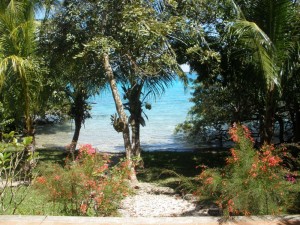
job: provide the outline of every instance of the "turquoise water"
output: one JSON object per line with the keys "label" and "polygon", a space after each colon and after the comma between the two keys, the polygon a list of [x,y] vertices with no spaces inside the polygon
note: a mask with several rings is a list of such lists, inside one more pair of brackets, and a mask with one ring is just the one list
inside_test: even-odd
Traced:
{"label": "turquoise water", "polygon": [[[141,128],[141,144],[143,149],[148,151],[163,150],[187,150],[194,147],[184,141],[180,135],[174,135],[174,130],[177,124],[183,122],[192,104],[189,100],[191,96],[191,91],[188,87],[185,91],[184,86],[182,82],[176,81],[166,91],[160,98],[149,100],[152,106],[152,110],[145,110],[149,120],[146,120],[146,126]],[[79,140],[79,144],[89,143],[96,147],[101,151],[110,152],[117,152],[124,151],[122,134],[115,131],[110,123],[110,116],[116,112],[114,102],[111,94],[108,90],[91,99],[93,108],[91,112],[92,118],[86,120],[85,125],[82,127]],[[72,121],[61,125],[55,125],[38,127],[37,132],[37,145],[46,147],[55,146],[59,147],[68,145],[70,143],[74,129],[74,125]]]}

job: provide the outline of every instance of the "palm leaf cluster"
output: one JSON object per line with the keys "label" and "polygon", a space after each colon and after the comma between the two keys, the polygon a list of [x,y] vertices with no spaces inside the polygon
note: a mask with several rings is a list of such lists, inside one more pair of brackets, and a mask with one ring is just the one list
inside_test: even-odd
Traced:
{"label": "palm leaf cluster", "polygon": [[35,31],[36,25],[34,19],[34,2],[30,1],[11,1],[1,1],[0,18],[0,84],[4,91],[5,90],[11,91],[12,96],[8,96],[8,99],[1,99],[1,101],[9,101],[15,98],[22,99],[23,104],[21,108],[24,113],[27,131],[29,132],[31,124],[30,125],[31,102],[34,98],[32,95],[34,88],[31,88],[33,84],[36,88],[40,86],[35,84],[38,80],[36,76],[36,71],[38,68],[38,64],[34,55],[35,49]]}

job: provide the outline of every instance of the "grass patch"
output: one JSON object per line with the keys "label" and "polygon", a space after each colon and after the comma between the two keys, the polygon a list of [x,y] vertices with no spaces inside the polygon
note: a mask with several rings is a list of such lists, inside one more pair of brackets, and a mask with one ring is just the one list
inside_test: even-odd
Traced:
{"label": "grass patch", "polygon": [[[47,201],[46,197],[38,192],[34,189],[32,187],[28,187],[27,191],[27,195],[22,203],[20,204],[15,213],[17,215],[39,215],[60,216],[64,216],[60,209],[63,207],[58,204],[59,203],[54,204],[51,202]],[[4,212],[0,210],[0,214],[7,215],[13,214],[12,213],[12,209],[10,208]],[[22,189],[21,192],[17,192],[17,193],[15,197],[18,198],[22,198]]]}
{"label": "grass patch", "polygon": [[68,154],[65,150],[57,149],[46,148],[44,149],[38,149],[35,151],[39,153],[39,162],[56,163],[61,164],[59,165],[64,165],[66,157],[68,156]]}
{"label": "grass patch", "polygon": [[200,174],[201,168],[198,167],[201,165],[205,165],[209,167],[217,167],[222,168],[225,164],[225,159],[228,155],[228,149],[205,149],[192,152],[143,152],[142,157],[144,161],[144,169],[138,169],[137,174],[139,181],[145,182],[158,183],[162,185],[171,187],[176,189],[181,188],[185,189],[184,187],[186,183],[189,187],[193,181],[196,176]]}

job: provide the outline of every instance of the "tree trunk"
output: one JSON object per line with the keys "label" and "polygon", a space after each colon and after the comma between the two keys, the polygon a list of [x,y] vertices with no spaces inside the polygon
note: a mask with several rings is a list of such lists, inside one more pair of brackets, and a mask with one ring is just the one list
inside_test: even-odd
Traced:
{"label": "tree trunk", "polygon": [[295,117],[295,121],[294,134],[294,142],[300,142],[300,113],[299,109],[297,109]]}
{"label": "tree trunk", "polygon": [[[27,81],[24,77],[23,84],[24,91],[23,89],[24,101],[24,105],[25,123],[25,136],[33,138],[32,139],[32,141],[30,145],[26,148],[25,155],[27,156],[29,153],[30,152],[34,153],[36,149],[35,137],[35,133],[34,124],[32,119],[30,115],[30,100],[29,91],[27,83]],[[33,163],[35,162],[31,162],[29,163]]]}
{"label": "tree trunk", "polygon": [[[35,152],[36,148],[35,137],[35,133],[34,124],[31,116],[30,115],[30,100],[29,91],[27,83],[27,81],[24,77],[23,79],[23,86],[24,104],[25,124],[25,136],[27,137],[31,137],[32,139],[31,143],[25,148],[24,155],[25,158],[23,159],[26,159]],[[32,167],[32,166],[36,164],[36,162],[35,158],[33,158],[29,161],[25,160],[25,163],[24,168],[26,168],[26,170],[30,170]]]}
{"label": "tree trunk", "polygon": [[132,144],[132,148],[133,154],[137,161],[136,162],[136,166],[139,167],[143,168],[143,162],[141,156],[140,135],[140,128],[141,124],[140,119],[142,119],[142,102],[140,101],[141,93],[141,89],[142,85],[138,85],[136,83],[134,87],[136,87],[138,91],[134,91],[131,95],[129,99],[128,97],[130,108],[130,115],[131,119],[130,124],[131,122]]}
{"label": "tree trunk", "polygon": [[70,147],[70,151],[72,158],[73,162],[75,159],[75,152],[79,137],[82,124],[84,119],[85,113],[85,106],[86,96],[82,93],[84,93],[84,90],[80,89],[76,89],[78,90],[74,90],[74,95],[73,100],[74,102],[72,108],[72,113],[71,113],[74,117],[75,124],[75,128],[72,140]]}
{"label": "tree trunk", "polygon": [[137,118],[132,118],[131,122],[132,138],[132,150],[133,154],[135,157],[139,157],[140,155],[140,126],[137,120]]}
{"label": "tree trunk", "polygon": [[72,158],[73,162],[75,159],[75,154],[74,154],[75,152],[79,137],[82,123],[82,116],[80,115],[75,115],[75,119],[74,117],[75,123],[75,128],[72,140],[70,147],[70,151]]}
{"label": "tree trunk", "polygon": [[280,143],[284,143],[284,122],[282,118],[283,117],[277,116],[276,119],[278,121],[279,125],[279,139]]}
{"label": "tree trunk", "polygon": [[275,92],[274,83],[271,88],[267,91],[266,104],[266,110],[264,120],[263,132],[262,141],[261,145],[262,144],[266,143],[267,144],[271,144],[272,138],[274,133],[273,129],[275,112],[275,105],[274,96]]}
{"label": "tree trunk", "polygon": [[132,149],[134,157],[138,160],[136,166],[137,166],[143,169],[144,165],[141,155],[140,137],[140,124],[136,117],[131,120],[132,139]]}
{"label": "tree trunk", "polygon": [[132,162],[132,148],[130,138],[130,134],[128,122],[128,119],[124,110],[123,104],[120,97],[117,87],[115,78],[109,61],[109,57],[107,53],[103,53],[103,64],[109,84],[114,99],[117,112],[124,125],[123,131],[122,131],[126,155],[126,159],[128,160],[130,172],[130,180],[133,182],[137,182],[136,174],[135,171],[134,166]]}

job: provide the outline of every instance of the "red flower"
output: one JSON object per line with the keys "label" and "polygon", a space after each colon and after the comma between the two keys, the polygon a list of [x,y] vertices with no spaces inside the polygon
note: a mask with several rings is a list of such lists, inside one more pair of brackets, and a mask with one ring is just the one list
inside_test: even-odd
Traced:
{"label": "red flower", "polygon": [[83,203],[82,205],[81,203],[80,210],[83,214],[86,214],[88,206],[87,204]]}
{"label": "red flower", "polygon": [[238,160],[238,157],[234,148],[232,148],[230,149],[234,162]]}
{"label": "red flower", "polygon": [[274,166],[272,167],[279,165],[279,164],[282,160],[278,157],[277,156],[273,156],[268,159],[268,165],[270,166]]}
{"label": "red flower", "polygon": [[229,133],[231,138],[234,142],[239,142],[239,138],[237,132],[237,127],[233,127],[229,129]]}
{"label": "red flower", "polygon": [[45,184],[46,182],[46,178],[43,176],[38,177],[36,178],[36,182],[40,183],[41,184]]}
{"label": "red flower", "polygon": [[204,183],[207,184],[212,184],[213,183],[213,179],[214,178],[210,177],[206,179]]}
{"label": "red flower", "polygon": [[[233,124],[233,126],[229,129],[229,133],[231,138],[233,141],[233,142],[237,142],[236,143],[240,141],[240,139],[239,135],[242,135],[237,133],[240,132],[238,131],[242,132],[243,135],[253,143],[254,143],[254,140],[251,135],[251,130],[250,132],[249,128],[244,125],[243,124],[241,128],[235,124]],[[243,128],[242,129],[242,130],[239,129]]]}
{"label": "red flower", "polygon": [[234,202],[232,199],[228,200],[227,206],[228,204],[228,210],[229,212],[233,212],[234,210],[234,206],[233,208],[234,204]]}
{"label": "red flower", "polygon": [[98,168],[96,172],[99,173],[101,173],[108,169],[108,164],[105,164],[103,165],[99,168]]}

